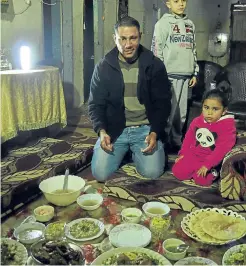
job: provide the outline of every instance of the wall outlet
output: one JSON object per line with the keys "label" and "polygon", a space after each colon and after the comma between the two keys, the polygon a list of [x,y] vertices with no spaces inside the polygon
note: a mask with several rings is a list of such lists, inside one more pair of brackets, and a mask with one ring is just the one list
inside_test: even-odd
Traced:
{"label": "wall outlet", "polygon": [[31,0],[25,0],[25,2],[27,5],[31,5]]}

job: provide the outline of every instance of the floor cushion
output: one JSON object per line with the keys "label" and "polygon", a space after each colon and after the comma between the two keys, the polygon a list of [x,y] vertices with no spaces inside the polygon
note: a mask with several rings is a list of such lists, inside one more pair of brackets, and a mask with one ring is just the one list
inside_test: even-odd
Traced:
{"label": "floor cushion", "polygon": [[222,197],[224,198],[236,200],[246,200],[246,132],[238,135],[237,143],[234,147],[225,157],[223,161],[220,173],[221,178],[220,185],[220,192]]}

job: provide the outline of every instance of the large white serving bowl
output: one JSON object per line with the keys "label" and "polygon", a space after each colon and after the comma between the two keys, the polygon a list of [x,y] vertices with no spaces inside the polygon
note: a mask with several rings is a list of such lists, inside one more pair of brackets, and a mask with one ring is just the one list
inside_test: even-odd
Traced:
{"label": "large white serving bowl", "polygon": [[240,244],[242,245],[237,245],[230,248],[224,253],[222,260],[222,265],[228,265],[230,264],[226,264],[226,262],[232,254],[239,252],[241,249],[245,249],[246,251],[246,244]]}
{"label": "large white serving bowl", "polygon": [[64,179],[65,175],[61,175],[57,176],[54,176],[42,181],[39,186],[39,188],[43,193],[45,197],[47,200],[55,205],[60,206],[67,206],[75,202],[83,189],[84,189],[85,185],[85,180],[82,178],[77,176],[71,175],[68,176],[68,190],[72,190],[72,192],[59,194],[53,193],[57,190],[61,190],[63,189]]}
{"label": "large white serving bowl", "polygon": [[138,247],[137,248],[131,247],[122,247],[120,248],[115,248],[103,253],[96,258],[91,264],[92,265],[103,265],[103,262],[112,256],[115,255],[122,253],[131,252],[144,253],[151,257],[152,258],[158,260],[158,265],[172,265],[169,260],[168,260],[160,254],[156,252],[146,248],[142,248]]}

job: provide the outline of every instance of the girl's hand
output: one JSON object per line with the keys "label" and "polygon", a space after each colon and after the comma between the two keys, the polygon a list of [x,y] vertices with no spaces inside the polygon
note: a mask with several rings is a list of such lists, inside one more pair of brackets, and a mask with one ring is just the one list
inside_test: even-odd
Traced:
{"label": "girl's hand", "polygon": [[204,166],[203,166],[197,171],[197,175],[200,176],[205,177],[207,173],[208,170],[209,169]]}
{"label": "girl's hand", "polygon": [[185,156],[183,155],[178,156],[175,160],[175,164],[176,163]]}
{"label": "girl's hand", "polygon": [[194,87],[197,83],[197,79],[194,75],[190,80],[189,83],[189,87]]}

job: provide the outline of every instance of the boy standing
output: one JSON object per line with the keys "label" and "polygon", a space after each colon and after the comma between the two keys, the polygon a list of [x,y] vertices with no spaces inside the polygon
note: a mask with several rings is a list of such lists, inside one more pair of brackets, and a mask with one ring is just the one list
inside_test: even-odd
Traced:
{"label": "boy standing", "polygon": [[167,132],[170,137],[169,143],[175,151],[181,147],[182,128],[186,119],[188,96],[188,88],[196,85],[199,68],[197,64],[195,41],[195,27],[193,23],[184,13],[185,7],[186,9],[187,0],[167,0],[166,4],[170,11],[170,14],[164,14],[160,20],[156,23],[152,43],[151,51],[163,61],[166,67],[169,79],[172,84],[172,91],[173,95],[172,100],[172,110],[169,119],[169,124],[167,128]]}

